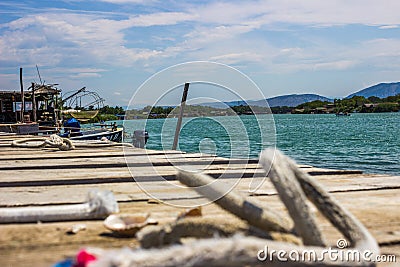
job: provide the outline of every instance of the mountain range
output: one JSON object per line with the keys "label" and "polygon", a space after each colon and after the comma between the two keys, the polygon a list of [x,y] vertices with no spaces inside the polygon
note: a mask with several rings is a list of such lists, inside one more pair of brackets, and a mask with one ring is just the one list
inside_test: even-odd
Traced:
{"label": "mountain range", "polygon": [[[292,94],[286,95],[278,96],[266,99],[270,107],[286,106],[291,107],[295,107],[301,104],[317,100],[325,101],[329,102],[333,102],[333,99],[329,98],[316,94]],[[367,98],[371,96],[375,96],[381,98],[385,98],[389,96],[400,94],[400,82],[395,82],[391,83],[380,83],[358,91],[344,98],[350,98],[354,96],[362,96]],[[265,100],[261,99],[262,100],[254,100],[244,101],[244,100],[224,102],[216,102],[202,103],[197,105],[212,107],[223,109],[229,106],[251,105],[258,106],[265,106]],[[125,110],[129,107],[126,106],[122,106]]]}
{"label": "mountain range", "polygon": [[375,96],[381,98],[385,98],[390,96],[394,96],[398,94],[400,94],[400,82],[397,82],[393,83],[382,83],[363,89],[348,96],[345,98],[350,98],[354,96],[362,96],[366,98],[373,96]]}
{"label": "mountain range", "polygon": [[[332,99],[322,96],[315,94],[293,94],[289,95],[286,95],[269,98],[267,100],[270,107],[285,106],[291,107],[295,107],[303,103],[319,100],[329,102],[333,102],[333,99]],[[254,101],[257,102],[259,101]]]}
{"label": "mountain range", "polygon": [[[290,95],[284,95],[270,98],[266,99],[269,106],[272,107],[283,106],[294,107],[303,103],[319,100],[324,101],[333,102],[333,100],[329,98],[315,94],[292,94]],[[262,99],[260,100],[252,100],[246,101],[242,100],[238,101],[222,102],[215,102],[205,103],[199,104],[202,106],[207,106],[215,108],[225,108],[228,106],[235,106],[246,105],[266,107],[266,101]]]}
{"label": "mountain range", "polygon": [[[301,104],[317,100],[331,102],[334,100],[320,95],[314,94],[291,94],[289,95],[285,95],[269,98],[266,99],[270,107],[285,106],[291,107],[295,107]],[[367,98],[371,96],[375,96],[380,98],[384,98],[395,95],[400,94],[400,82],[396,82],[392,83],[381,83],[361,90],[349,95],[345,98],[350,98],[354,96],[363,96]],[[225,108],[228,106],[251,105],[256,106],[266,106],[266,101],[262,99],[260,100],[239,101],[221,102],[215,102],[198,104],[204,106],[209,106],[215,108]]]}

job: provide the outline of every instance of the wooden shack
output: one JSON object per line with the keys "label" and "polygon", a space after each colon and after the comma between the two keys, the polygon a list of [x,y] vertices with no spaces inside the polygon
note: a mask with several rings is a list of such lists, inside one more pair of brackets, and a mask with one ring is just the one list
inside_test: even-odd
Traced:
{"label": "wooden shack", "polygon": [[[27,128],[26,123],[30,126],[28,131],[23,130],[23,133],[34,133],[40,126],[47,127],[53,127],[57,125],[57,104],[61,90],[56,88],[52,85],[40,84],[32,83],[31,87],[29,87],[28,91],[22,93],[18,91],[0,91],[0,124],[5,127],[0,127],[1,131],[13,132],[20,133],[20,127]],[[16,123],[24,123],[24,125],[20,124],[16,125]],[[32,125],[36,127],[31,128]]]}

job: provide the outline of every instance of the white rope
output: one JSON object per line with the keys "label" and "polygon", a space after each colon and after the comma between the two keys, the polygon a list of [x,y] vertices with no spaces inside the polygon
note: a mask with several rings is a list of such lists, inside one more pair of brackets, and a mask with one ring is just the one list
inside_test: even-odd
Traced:
{"label": "white rope", "polygon": [[133,145],[128,143],[121,143],[113,142],[106,140],[84,140],[80,141],[76,140],[71,140],[67,138],[63,138],[55,134],[54,134],[47,138],[45,137],[38,137],[26,138],[17,140],[13,140],[11,144],[12,147],[29,148],[42,148],[47,146],[52,147],[58,148],[62,151],[66,151],[75,149],[76,147],[85,148],[98,148],[109,147],[122,146],[133,147]]}
{"label": "white rope", "polygon": [[17,140],[13,140],[11,144],[12,147],[29,148],[38,148],[45,147],[46,145],[46,141],[45,143],[46,138],[42,138],[39,137],[35,138],[26,138]]}
{"label": "white rope", "polygon": [[41,148],[47,146],[59,148],[60,150],[65,151],[75,149],[74,145],[73,144],[70,139],[64,138],[63,138],[55,134],[54,134],[49,137],[50,138],[40,137],[26,138],[17,140],[13,140],[11,144],[12,147],[29,148]]}
{"label": "white rope", "polygon": [[[350,267],[361,266],[365,267],[376,266],[374,262],[362,257],[366,254],[372,257],[379,255],[379,247],[376,241],[364,226],[348,211],[342,206],[310,176],[298,167],[295,162],[278,151],[271,149],[262,152],[260,156],[260,163],[266,170],[295,224],[295,233],[302,238],[304,245],[300,246],[289,242],[281,242],[254,237],[235,236],[228,238],[215,238],[198,240],[182,245],[175,245],[157,249],[120,250],[104,252],[93,266],[101,267],[106,266],[124,267],[133,266],[249,266],[258,265],[299,267],[297,266],[320,267],[346,266]],[[258,213],[250,211],[254,208],[262,208],[253,204],[252,209],[246,209],[243,204],[249,200],[237,197],[237,193],[230,191],[215,203],[244,220],[262,230],[277,229],[276,225],[281,226],[281,220],[269,209],[262,209]],[[340,246],[338,242],[336,251],[343,252],[342,255],[352,255],[356,253],[361,257],[345,258],[336,260],[329,257],[327,251],[333,249],[325,246],[323,236],[315,220],[305,204],[306,196],[317,208],[349,241],[349,246]],[[210,199],[221,190],[221,184],[211,182],[212,178],[203,174],[185,172],[181,172],[177,175],[178,180]],[[304,258],[299,261],[288,258],[286,262],[279,259],[282,254],[288,255],[294,251],[296,255],[308,255],[313,252],[318,260]],[[151,237],[152,231],[144,229],[137,234],[144,241],[143,237]],[[267,246],[270,251],[282,251],[285,253],[279,253],[263,255],[263,251]],[[160,229],[154,229],[153,238],[161,237],[158,233]],[[206,183],[211,190],[206,190],[201,189]],[[281,232],[287,231],[286,227],[281,227]],[[162,245],[161,241],[155,245]],[[312,239],[309,235],[315,235]],[[147,245],[152,246],[153,242]],[[173,233],[174,229],[169,232]]]}
{"label": "white rope", "polygon": [[53,134],[48,138],[50,139],[46,139],[45,142],[46,144],[52,147],[56,147],[63,151],[66,151],[75,149],[75,147],[73,143],[69,139],[65,138],[63,138],[55,134]]}
{"label": "white rope", "polygon": [[98,219],[105,219],[109,214],[119,212],[118,204],[112,192],[107,190],[102,191],[96,190],[91,190],[88,194],[86,202],[80,204],[60,205],[44,206],[22,207],[10,207],[0,208],[0,223],[25,223],[42,221],[40,222],[81,220]]}

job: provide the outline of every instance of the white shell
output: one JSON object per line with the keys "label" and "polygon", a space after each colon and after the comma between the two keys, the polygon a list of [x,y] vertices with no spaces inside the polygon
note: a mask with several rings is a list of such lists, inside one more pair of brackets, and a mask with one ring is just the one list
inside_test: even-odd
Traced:
{"label": "white shell", "polygon": [[112,231],[116,234],[126,236],[134,236],[136,233],[138,231],[144,227],[149,224],[157,224],[157,221],[150,219],[148,214],[144,216],[143,215],[121,214],[112,214],[105,219],[103,223],[106,228]]}

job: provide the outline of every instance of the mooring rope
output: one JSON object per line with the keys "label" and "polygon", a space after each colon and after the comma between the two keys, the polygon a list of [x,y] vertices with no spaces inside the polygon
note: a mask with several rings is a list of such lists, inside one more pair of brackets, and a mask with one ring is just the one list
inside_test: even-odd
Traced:
{"label": "mooring rope", "polygon": [[[234,190],[226,192],[220,199],[214,202],[227,211],[267,234],[276,231],[286,235],[294,235],[302,240],[302,246],[291,240],[267,239],[254,236],[237,235],[225,237],[230,234],[217,224],[199,219],[189,222],[179,221],[165,226],[142,229],[137,235],[143,248],[134,251],[126,250],[116,250],[103,253],[93,265],[98,267],[109,266],[249,266],[257,265],[303,267],[331,267],[336,266],[359,267],[376,266],[375,262],[361,257],[337,258],[337,260],[327,256],[327,251],[336,249],[327,246],[320,228],[308,206],[307,199],[311,201],[315,206],[348,241],[340,238],[336,244],[342,255],[357,254],[379,256],[379,247],[376,241],[363,224],[359,221],[336,200],[313,178],[299,168],[295,162],[278,151],[273,149],[267,149],[260,154],[260,163],[266,171],[278,194],[293,221],[292,224],[287,224],[284,217],[274,211],[267,205],[258,205],[255,201],[241,195]],[[214,199],[216,193],[222,193],[225,187],[220,183],[212,183],[216,180],[205,174],[191,172],[179,171],[177,179],[182,183],[209,199]],[[281,260],[282,253],[269,253],[269,251],[283,252],[287,255],[309,255],[311,251],[318,260],[308,257],[298,259],[285,257],[286,261]],[[181,245],[176,244],[181,238],[188,236],[206,238]],[[145,249],[150,247],[168,245],[172,243],[177,245],[155,249]],[[214,231],[219,238],[209,238],[211,234],[207,230]],[[205,226],[206,230],[198,231]],[[203,189],[207,185],[207,190]]]}
{"label": "mooring rope", "polygon": [[65,151],[75,149],[75,147],[71,141],[70,139],[60,137],[60,136],[54,134],[47,138],[45,137],[40,137],[26,138],[17,140],[13,140],[11,144],[12,147],[31,148],[41,148],[47,146],[58,148],[63,151]]}
{"label": "mooring rope", "polygon": [[128,143],[122,143],[112,142],[108,140],[96,140],[95,142],[83,141],[74,141],[67,138],[63,138],[53,133],[50,137],[38,137],[26,138],[17,140],[13,140],[11,144],[12,147],[29,148],[42,148],[47,146],[57,148],[63,151],[73,150],[77,147],[84,148],[100,148],[105,147],[124,146],[133,147],[133,145]]}
{"label": "mooring rope", "polygon": [[112,192],[108,190],[102,190],[102,191],[94,189],[88,192],[87,198],[85,202],[77,204],[54,205],[44,206],[13,207],[6,207],[0,208],[0,223],[34,223],[39,221],[43,222],[64,221],[84,220],[95,219],[104,219],[110,214],[119,212],[118,204]]}

